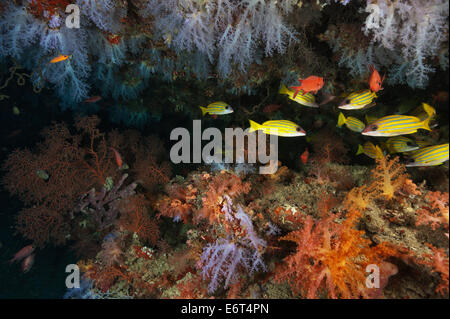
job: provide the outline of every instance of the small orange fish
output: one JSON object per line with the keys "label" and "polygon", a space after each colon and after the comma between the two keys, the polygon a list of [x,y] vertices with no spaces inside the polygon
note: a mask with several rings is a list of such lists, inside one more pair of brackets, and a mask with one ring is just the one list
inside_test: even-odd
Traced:
{"label": "small orange fish", "polygon": [[306,148],[304,152],[301,154],[300,158],[303,164],[306,164],[308,160],[309,154],[309,152],[307,148]]}
{"label": "small orange fish", "polygon": [[93,96],[83,101],[83,103],[94,103],[99,101],[103,98],[100,96]]}
{"label": "small orange fish", "polygon": [[57,63],[68,59],[73,55],[62,55],[62,54],[52,59],[49,63]]}
{"label": "small orange fish", "polygon": [[316,76],[310,76],[305,79],[298,79],[299,83],[300,81],[300,86],[289,87],[294,90],[295,90],[293,97],[294,100],[295,98],[300,91],[303,91],[302,94],[303,95],[309,92],[313,92],[315,94],[323,87],[324,83],[324,81],[322,77]]}
{"label": "small orange fish", "polygon": [[371,74],[369,79],[369,83],[371,91],[376,92],[383,89],[382,86],[383,80],[384,82],[385,75],[381,78],[378,72],[374,67],[373,65],[369,65],[369,67],[372,73]]}
{"label": "small orange fish", "polygon": [[119,168],[122,167],[123,163],[123,161],[120,154],[115,148],[111,147],[109,147],[113,150],[115,157],[116,162]]}
{"label": "small orange fish", "polygon": [[27,257],[31,254],[32,254],[35,248],[31,245],[27,245],[18,251],[10,261],[10,263],[14,263],[14,262],[22,260],[22,259]]}
{"label": "small orange fish", "polygon": [[23,274],[24,273],[26,273],[30,270],[34,263],[34,254],[30,254],[32,255],[27,256],[22,262],[21,266]]}

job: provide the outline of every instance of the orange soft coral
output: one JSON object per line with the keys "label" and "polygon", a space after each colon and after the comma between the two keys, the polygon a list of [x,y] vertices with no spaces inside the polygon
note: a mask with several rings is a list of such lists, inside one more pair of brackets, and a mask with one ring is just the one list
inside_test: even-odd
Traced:
{"label": "orange soft coral", "polygon": [[289,281],[294,292],[300,293],[307,298],[318,298],[320,288],[326,288],[327,296],[333,298],[351,298],[370,297],[366,282],[366,266],[370,264],[380,265],[386,258],[396,254],[393,249],[384,244],[372,246],[370,240],[363,237],[363,231],[356,230],[354,226],[360,215],[357,211],[347,213],[347,219],[341,224],[334,221],[339,215],[331,215],[315,222],[311,216],[307,216],[302,229],[288,234],[280,239],[296,242],[297,246],[296,252],[284,259],[284,264],[276,270],[275,280],[279,282]]}
{"label": "orange soft coral", "polygon": [[372,171],[372,175],[373,181],[371,187],[378,192],[381,197],[388,200],[393,198],[395,193],[401,189],[407,179],[407,175],[405,171],[405,167],[399,163],[398,157],[391,159],[387,156],[386,157],[382,157],[376,160],[376,169]]}

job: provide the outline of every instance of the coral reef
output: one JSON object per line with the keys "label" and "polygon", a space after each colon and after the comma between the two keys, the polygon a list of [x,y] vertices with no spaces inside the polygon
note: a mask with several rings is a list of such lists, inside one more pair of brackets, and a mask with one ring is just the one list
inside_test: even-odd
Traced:
{"label": "coral reef", "polygon": [[[52,245],[74,249],[82,275],[80,288],[66,291],[65,298],[449,298],[449,218],[448,153],[430,154],[438,166],[406,167],[407,160],[418,156],[416,148],[431,145],[448,145],[448,22],[448,0],[396,0],[340,1],[318,0],[7,0],[0,3],[0,103],[12,124],[26,123],[5,135],[2,186],[23,205],[14,216],[16,231],[37,250]],[[272,174],[256,174],[262,159],[248,163],[257,152],[271,150],[276,144],[266,137],[252,150],[249,135],[241,146],[236,135],[231,150],[220,146],[221,157],[232,150],[234,163],[215,163],[202,157],[203,162],[173,164],[170,160],[173,128],[188,127],[192,120],[201,119],[202,129],[247,129],[250,121],[264,122],[282,120],[300,123],[307,133],[301,137],[281,137],[277,142],[277,171]],[[385,116],[416,118],[430,126],[411,135],[408,151],[388,155],[384,137],[359,132]],[[362,108],[344,109],[355,114],[361,130],[336,129],[338,101],[359,90],[377,91],[376,101]],[[312,75],[324,85],[314,97],[314,107],[308,107],[291,98],[279,93],[280,86],[291,87]],[[42,130],[40,137],[15,147],[15,138],[32,125],[46,125],[58,117],[66,122],[54,122]],[[233,108],[233,114],[200,114],[199,105],[207,105],[223,100]],[[197,137],[203,147],[206,134],[194,136],[195,121],[186,148],[197,156]],[[380,154],[355,157],[365,143],[377,145]],[[383,82],[383,90],[372,89],[372,80]],[[386,134],[397,134],[397,121]],[[49,118],[41,122],[37,112]]]}

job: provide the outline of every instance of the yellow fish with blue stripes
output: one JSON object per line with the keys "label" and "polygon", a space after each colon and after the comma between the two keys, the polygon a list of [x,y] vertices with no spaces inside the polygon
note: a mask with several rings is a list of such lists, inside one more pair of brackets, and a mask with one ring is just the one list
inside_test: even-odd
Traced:
{"label": "yellow fish with blue stripes", "polygon": [[377,97],[376,93],[370,90],[362,90],[364,91],[360,91],[354,92],[348,95],[345,99],[337,108],[349,110],[358,109],[362,109],[362,108],[374,105],[373,100]]}
{"label": "yellow fish with blue stripes", "polygon": [[384,155],[381,149],[378,145],[376,146],[371,142],[368,141],[362,145],[358,145],[358,149],[356,155],[363,154],[364,154],[371,158],[375,159],[382,158]]}
{"label": "yellow fish with blue stripes", "polygon": [[319,107],[315,100],[315,96],[309,92],[302,95],[303,91],[301,90],[299,91],[299,95],[298,93],[294,99],[293,97],[295,93],[295,92],[290,90],[283,84],[282,83],[280,91],[279,89],[279,94],[284,94],[288,95],[290,99],[302,105],[310,107]]}
{"label": "yellow fish with blue stripes", "polygon": [[397,153],[413,151],[419,149],[419,145],[413,140],[404,136],[396,136],[388,139],[385,143],[387,149],[390,154]]}
{"label": "yellow fish with blue stripes", "polygon": [[401,115],[391,115],[383,117],[368,125],[364,129],[361,133],[368,136],[395,136],[415,133],[418,129],[422,129],[430,131],[429,122],[435,112],[434,108],[433,108],[425,103],[424,108],[428,116],[425,120],[421,120],[417,117],[413,116]]}
{"label": "yellow fish with blue stripes", "polygon": [[338,120],[338,127],[340,127],[345,124],[350,130],[360,133],[365,127],[366,126],[363,122],[358,119],[354,117],[350,117],[350,116],[346,118],[343,114],[342,111],[339,115]]}
{"label": "yellow fish with blue stripes", "polygon": [[200,106],[201,111],[203,116],[206,114],[217,115],[223,115],[233,113],[233,110],[230,105],[229,105],[225,102],[220,101],[209,104],[207,107],[204,107]]}
{"label": "yellow fish with blue stripes", "polygon": [[286,120],[271,120],[267,121],[262,124],[259,124],[249,119],[250,124],[250,128],[249,132],[252,132],[260,130],[265,134],[269,134],[286,137],[290,137],[303,136],[307,134],[300,126],[293,122]]}
{"label": "yellow fish with blue stripes", "polygon": [[443,144],[430,146],[408,153],[409,158],[406,163],[406,167],[431,166],[435,166],[440,165],[449,160],[449,143]]}

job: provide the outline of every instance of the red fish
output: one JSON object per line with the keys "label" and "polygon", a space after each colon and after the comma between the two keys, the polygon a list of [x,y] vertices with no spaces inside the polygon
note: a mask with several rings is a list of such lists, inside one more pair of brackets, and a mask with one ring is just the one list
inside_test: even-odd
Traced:
{"label": "red fish", "polygon": [[266,106],[265,106],[262,111],[265,113],[270,113],[278,110],[281,106],[282,105],[275,104],[271,104]]}
{"label": "red fish", "polygon": [[300,84],[299,86],[289,87],[294,90],[295,90],[293,97],[294,100],[295,98],[300,91],[303,91],[302,95],[309,92],[313,92],[315,94],[323,87],[324,83],[324,81],[322,77],[314,76],[310,76],[305,79],[299,79],[297,80],[301,83]]}
{"label": "red fish", "polygon": [[100,96],[93,96],[83,101],[83,103],[94,103],[99,101],[103,98]]}
{"label": "red fish", "polygon": [[110,147],[113,151],[115,156],[115,160],[119,168],[122,167],[123,163],[123,161],[120,154],[115,148],[111,147]]}
{"label": "red fish", "polygon": [[306,148],[304,152],[301,154],[300,158],[303,164],[306,164],[308,160],[309,154],[309,152],[307,148]]}
{"label": "red fish", "polygon": [[21,266],[23,273],[27,273],[30,270],[34,263],[34,254],[30,254],[32,255],[27,256],[22,262]]}
{"label": "red fish", "polygon": [[371,74],[369,80],[370,89],[374,92],[378,92],[378,91],[383,89],[382,86],[383,80],[384,82],[385,74],[382,79],[380,76],[380,75],[373,65],[369,65],[369,67],[372,73]]}
{"label": "red fish", "polygon": [[10,261],[10,263],[14,263],[14,262],[22,260],[22,259],[27,257],[31,254],[32,254],[35,248],[31,245],[27,245],[17,252],[14,256]]}

